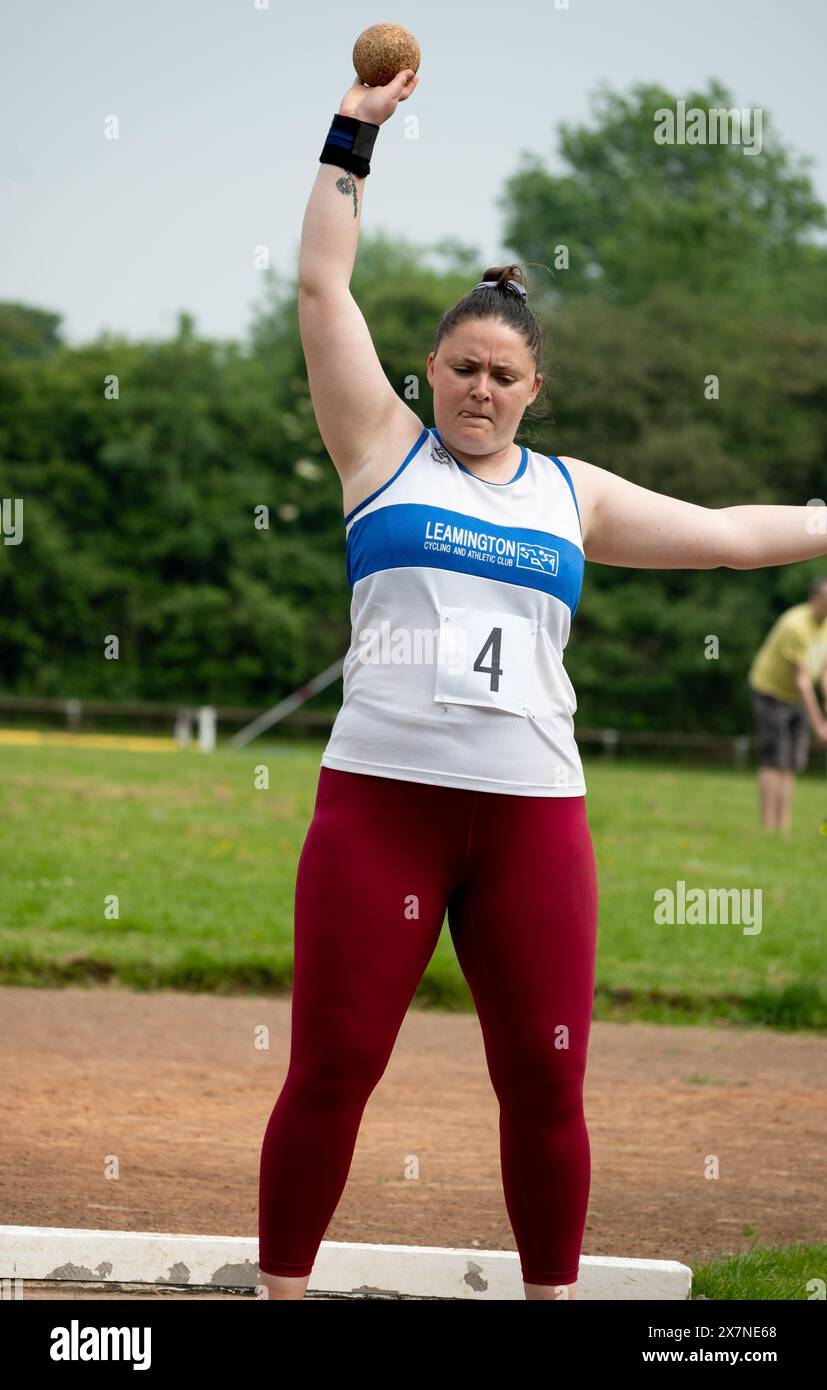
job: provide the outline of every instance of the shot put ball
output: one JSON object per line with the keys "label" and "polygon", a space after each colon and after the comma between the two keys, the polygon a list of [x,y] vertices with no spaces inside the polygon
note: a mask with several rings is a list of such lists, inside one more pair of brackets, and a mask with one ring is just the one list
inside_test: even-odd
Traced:
{"label": "shot put ball", "polygon": [[371,86],[386,86],[401,70],[412,69],[416,74],[421,60],[420,48],[414,36],[402,26],[389,23],[379,23],[371,26],[360,34],[353,48],[353,64],[359,80]]}

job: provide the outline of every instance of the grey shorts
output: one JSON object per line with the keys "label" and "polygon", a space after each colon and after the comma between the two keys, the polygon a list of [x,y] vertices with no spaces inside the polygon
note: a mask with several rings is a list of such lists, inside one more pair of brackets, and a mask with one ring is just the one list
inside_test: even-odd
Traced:
{"label": "grey shorts", "polygon": [[786,701],[756,690],[750,685],[750,695],[752,703],[757,737],[759,766],[785,771],[804,772],[808,766],[812,729],[803,703]]}

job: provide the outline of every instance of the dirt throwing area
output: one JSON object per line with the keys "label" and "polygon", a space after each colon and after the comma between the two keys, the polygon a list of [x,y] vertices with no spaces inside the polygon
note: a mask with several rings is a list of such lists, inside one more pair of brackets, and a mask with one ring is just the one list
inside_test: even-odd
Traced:
{"label": "dirt throwing area", "polygon": [[[169,993],[142,994],[107,986],[60,990],[0,988],[2,1079],[0,1086],[2,1224],[255,1236],[260,1145],[267,1120],[283,1080],[289,1055],[290,999]],[[760,1243],[825,1240],[824,1155],[827,1039],[809,1034],[597,1022],[592,1027],[586,1096],[593,1178],[583,1254],[667,1258],[693,1263]],[[515,1249],[500,1180],[498,1115],[476,1016],[428,1012],[409,1010],[386,1073],[368,1102],[347,1186],[326,1236],[330,1240]],[[419,1159],[419,1178],[404,1177],[410,1154]],[[719,1161],[720,1177],[704,1176],[711,1154]],[[118,1159],[118,1179],[104,1176],[110,1155]],[[269,1029],[269,1048],[255,1045]]]}

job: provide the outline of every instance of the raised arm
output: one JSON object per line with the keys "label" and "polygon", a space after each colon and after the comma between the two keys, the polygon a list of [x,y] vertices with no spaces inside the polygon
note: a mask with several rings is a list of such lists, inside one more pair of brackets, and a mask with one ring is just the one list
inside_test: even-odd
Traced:
{"label": "raised arm", "polygon": [[[356,254],[366,179],[335,165],[323,163],[319,168],[303,219],[299,265],[298,315],[310,391],[319,430],[330,457],[343,479],[359,466],[382,435],[400,401],[381,367],[366,322],[349,289]],[[407,69],[383,87],[369,88],[356,80],[343,99],[338,112],[380,126],[415,89],[419,78]]]}
{"label": "raised arm", "polygon": [[589,515],[583,543],[586,561],[621,567],[676,569],[711,569],[721,567],[742,570],[797,562],[827,554],[827,533],[815,523],[814,508],[803,506],[739,505],[716,509],[708,508],[649,490],[582,460],[560,457],[574,475],[575,486],[582,487],[589,500]]}

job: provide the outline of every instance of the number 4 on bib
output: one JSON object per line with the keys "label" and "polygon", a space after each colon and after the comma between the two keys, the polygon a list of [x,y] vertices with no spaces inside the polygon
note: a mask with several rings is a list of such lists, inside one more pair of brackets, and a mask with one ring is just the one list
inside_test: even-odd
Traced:
{"label": "number 4 on bib", "polygon": [[494,707],[524,716],[535,710],[537,701],[537,678],[535,657],[538,628],[537,621],[512,614],[457,607],[441,607],[439,641],[434,699],[438,702]]}

